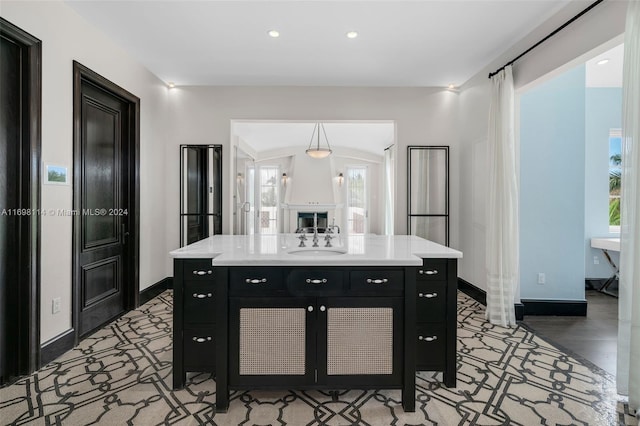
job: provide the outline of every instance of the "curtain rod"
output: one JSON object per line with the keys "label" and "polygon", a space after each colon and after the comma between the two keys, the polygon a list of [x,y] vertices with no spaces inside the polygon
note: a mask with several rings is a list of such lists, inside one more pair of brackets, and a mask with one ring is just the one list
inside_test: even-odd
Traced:
{"label": "curtain rod", "polygon": [[511,65],[544,42],[552,37],[572,23],[588,12],[605,0],[597,0],[585,9],[579,13],[559,27],[525,51],[495,71],[489,74],[487,78],[490,78],[497,74],[505,68]]}

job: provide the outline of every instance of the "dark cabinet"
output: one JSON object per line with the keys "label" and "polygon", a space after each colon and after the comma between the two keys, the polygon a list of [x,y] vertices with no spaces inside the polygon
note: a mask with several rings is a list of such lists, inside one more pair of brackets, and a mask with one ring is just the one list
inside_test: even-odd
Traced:
{"label": "dark cabinet", "polygon": [[190,327],[184,329],[183,338],[183,359],[185,370],[190,371],[215,372],[215,352],[216,346],[215,331],[215,327]]}
{"label": "dark cabinet", "polygon": [[184,386],[187,372],[216,372],[216,312],[217,292],[211,258],[174,261],[174,323],[173,356],[173,379],[174,389]]}
{"label": "dark cabinet", "polygon": [[457,261],[453,259],[424,259],[422,267],[418,268],[416,276],[416,333],[415,337],[416,359],[416,371],[442,371],[444,375],[444,384],[449,387],[455,387],[456,381],[456,343],[457,275]]}
{"label": "dark cabinet", "polygon": [[316,325],[315,298],[293,297],[241,297],[231,297],[229,301],[229,386],[244,387],[294,386],[313,383],[315,376],[315,345]]}
{"label": "dark cabinet", "polygon": [[425,259],[421,267],[351,267],[237,266],[212,268],[212,259],[175,259],[174,264],[174,322],[173,377],[174,389],[184,386],[187,372],[210,372],[216,375],[216,411],[223,412],[229,407],[229,389],[309,388],[332,389],[401,388],[404,411],[415,411],[415,370],[443,371],[445,384],[450,387],[456,384],[456,296],[457,264],[455,259]]}
{"label": "dark cabinet", "polygon": [[402,380],[404,299],[400,297],[333,297],[318,299],[317,322],[317,365],[317,384],[333,387],[374,387],[397,388],[402,386]]}
{"label": "dark cabinet", "polygon": [[[264,271],[263,276],[281,276],[288,294],[278,297],[263,297],[261,290],[254,292],[247,288],[244,275],[230,272],[230,286],[236,294],[242,293],[245,297],[230,297],[229,308],[229,383],[231,387],[243,388],[295,386],[364,387],[376,386],[397,387],[402,386],[403,297],[349,297],[350,270],[345,268],[335,269],[317,269],[291,268],[281,271]],[[402,288],[404,269],[368,271],[368,285],[377,288],[383,283]],[[355,287],[358,292],[371,292],[365,279]],[[356,276],[364,275],[366,271],[359,271]],[[347,297],[330,296],[340,294]]]}

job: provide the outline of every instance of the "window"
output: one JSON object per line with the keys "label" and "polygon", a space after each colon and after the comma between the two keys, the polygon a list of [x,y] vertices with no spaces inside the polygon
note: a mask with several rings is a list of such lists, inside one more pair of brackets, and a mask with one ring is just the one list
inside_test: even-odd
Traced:
{"label": "window", "polygon": [[611,232],[619,232],[620,220],[620,205],[621,171],[621,129],[611,129],[609,136],[609,224]]}
{"label": "window", "polygon": [[347,167],[347,203],[347,230],[350,235],[357,234],[365,234],[368,228],[367,219],[368,215],[367,208],[367,183],[366,178],[367,174],[367,170],[364,165],[359,167]]}
{"label": "window", "polygon": [[259,233],[268,234],[274,234],[278,232],[278,218],[279,202],[278,179],[278,167],[264,166],[260,168],[260,190],[259,194],[260,198],[259,225]]}

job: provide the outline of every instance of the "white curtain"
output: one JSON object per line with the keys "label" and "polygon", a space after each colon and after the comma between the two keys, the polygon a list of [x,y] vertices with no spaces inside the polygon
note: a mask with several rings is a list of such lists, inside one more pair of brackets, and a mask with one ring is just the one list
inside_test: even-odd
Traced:
{"label": "white curtain", "polygon": [[640,1],[630,1],[628,7],[625,34],[623,84],[623,122],[621,212],[621,246],[620,263],[617,380],[618,392],[629,396],[629,404],[632,409],[640,410],[640,197],[638,193],[640,189]]}
{"label": "white curtain", "polygon": [[385,221],[384,223],[385,235],[394,235],[394,183],[395,169],[394,158],[395,146],[393,145],[384,150],[384,172],[385,182],[384,186],[385,194]]}
{"label": "white curtain", "polygon": [[492,92],[489,122],[488,147],[489,156],[488,183],[488,199],[486,249],[487,291],[487,300],[486,317],[491,323],[505,327],[515,325],[514,293],[518,283],[519,267],[519,250],[518,187],[516,169],[516,156],[514,132],[514,91],[511,65],[492,77]]}

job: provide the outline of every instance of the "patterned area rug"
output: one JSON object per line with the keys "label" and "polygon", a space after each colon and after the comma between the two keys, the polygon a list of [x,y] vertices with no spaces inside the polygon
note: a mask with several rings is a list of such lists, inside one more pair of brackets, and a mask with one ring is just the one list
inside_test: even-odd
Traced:
{"label": "patterned area rug", "polygon": [[138,309],[129,313],[85,340],[77,347],[36,373],[0,390],[0,423],[4,425],[182,425],[472,425],[610,425],[637,424],[634,417],[625,412],[626,404],[616,394],[612,377],[593,366],[575,359],[521,327],[510,329],[495,327],[484,321],[484,308],[460,292],[458,303],[458,388],[447,389],[440,382],[440,374],[419,373],[417,379],[417,408],[415,413],[402,412],[400,390],[363,391],[359,390],[340,391],[336,401],[329,393],[316,391],[260,391],[232,392],[229,413],[215,414],[215,383],[210,375],[192,375],[184,390],[171,390],[171,370],[172,293],[167,291]]}

